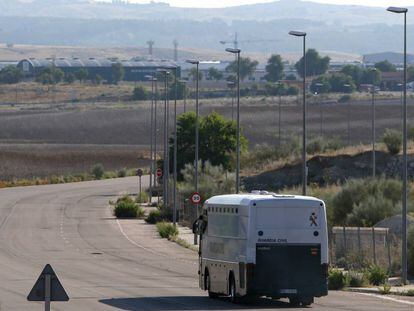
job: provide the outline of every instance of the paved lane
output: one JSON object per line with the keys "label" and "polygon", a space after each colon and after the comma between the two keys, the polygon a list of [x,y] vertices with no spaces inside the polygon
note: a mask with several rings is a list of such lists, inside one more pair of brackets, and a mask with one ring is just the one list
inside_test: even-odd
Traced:
{"label": "paved lane", "polygon": [[[42,310],[42,304],[26,302],[26,297],[46,262],[52,264],[71,298],[69,303],[52,303],[53,310],[226,310],[249,309],[276,309],[289,307],[285,301],[276,302],[264,301],[248,306],[239,306],[228,303],[226,299],[210,300],[198,289],[197,278],[197,261],[196,254],[158,237],[153,227],[142,222],[126,220],[118,221],[112,217],[108,202],[113,197],[125,192],[136,193],[138,180],[134,177],[119,179],[69,184],[5,189],[0,190],[0,310]],[[413,306],[401,304],[372,297],[357,294],[339,292],[331,293],[329,297],[317,300],[313,306],[314,310],[412,310]]]}

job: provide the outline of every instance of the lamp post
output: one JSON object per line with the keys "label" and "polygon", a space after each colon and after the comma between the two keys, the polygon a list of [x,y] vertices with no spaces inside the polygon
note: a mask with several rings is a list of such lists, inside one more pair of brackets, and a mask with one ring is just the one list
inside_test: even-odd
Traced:
{"label": "lamp post", "polygon": [[[350,143],[350,107],[350,100],[348,100],[347,118],[347,144],[349,147]],[[351,85],[349,84],[344,84],[343,86],[346,88],[350,89]]]}
{"label": "lamp post", "polygon": [[151,161],[150,168],[150,202],[152,197],[152,193],[153,185],[155,188],[155,182],[156,184],[155,178],[153,179],[155,175],[156,147],[153,145],[155,145],[156,137],[154,140],[154,132],[156,132],[156,124],[154,121],[155,116],[154,111],[155,99],[154,94],[154,90],[155,82],[157,79],[152,75],[146,75],[145,78],[147,78],[150,82],[151,80],[151,107],[150,111],[151,116],[150,123],[150,161]]}
{"label": "lamp post", "polygon": [[376,131],[375,118],[376,120],[375,111],[375,91],[376,93],[375,86],[375,75],[377,71],[375,68],[371,70],[373,79],[372,82],[372,94],[371,113],[372,133],[372,175],[374,179],[376,176],[376,149],[375,145],[376,133],[375,129]]}
{"label": "lamp post", "polygon": [[157,70],[164,74],[164,101],[164,156],[163,188],[163,192],[164,208],[167,209],[168,207],[168,183],[169,176],[168,142],[168,120],[169,116],[168,109],[169,111],[168,102],[168,80],[169,70],[164,69]]}
{"label": "lamp post", "polygon": [[179,83],[183,85],[183,95],[184,105],[184,109],[183,107],[184,111],[182,112],[186,113],[186,106],[187,102],[186,104],[187,96],[187,81],[182,79],[178,81]]}
{"label": "lamp post", "polygon": [[[323,103],[319,102],[320,108],[320,136],[323,137],[323,109],[322,104]],[[322,86],[323,88],[323,84],[321,83],[315,83],[315,86],[318,88],[319,92],[315,92],[316,98],[317,103],[318,101],[318,95],[320,95],[321,91]]]}
{"label": "lamp post", "polygon": [[237,125],[236,134],[237,138],[236,147],[236,193],[238,194],[240,190],[240,56],[241,50],[236,48],[227,48],[226,51],[227,52],[237,55]]}
{"label": "lamp post", "polygon": [[[191,64],[196,65],[196,114],[195,135],[195,158],[194,162],[195,174],[195,192],[198,192],[198,173],[199,151],[199,66],[200,62],[197,60],[186,60],[188,61],[186,62]],[[194,235],[194,245],[197,245],[198,243],[197,235],[195,233]],[[196,206],[197,214],[197,219],[199,216],[199,208],[197,204]]]}
{"label": "lamp post", "polygon": [[[400,88],[400,105],[401,109],[400,114],[401,122],[403,119],[403,85],[404,84],[400,83],[396,85]],[[401,126],[402,128],[402,125]]]}
{"label": "lamp post", "polygon": [[233,122],[234,120],[234,92],[232,91],[233,87],[234,89],[235,83],[236,82],[230,81],[227,82],[227,86],[230,90],[231,102],[231,118]]}
{"label": "lamp post", "polygon": [[299,31],[290,31],[289,34],[290,35],[303,38],[303,118],[302,147],[302,194],[305,195],[307,194],[307,174],[306,151],[306,65],[306,37],[307,33]]}
{"label": "lamp post", "polygon": [[405,285],[407,282],[407,14],[408,10],[407,8],[393,7],[389,7],[387,10],[390,12],[400,14],[404,14],[404,71],[403,94],[403,166],[402,171],[403,183],[402,200],[403,204],[402,209],[402,280]]}

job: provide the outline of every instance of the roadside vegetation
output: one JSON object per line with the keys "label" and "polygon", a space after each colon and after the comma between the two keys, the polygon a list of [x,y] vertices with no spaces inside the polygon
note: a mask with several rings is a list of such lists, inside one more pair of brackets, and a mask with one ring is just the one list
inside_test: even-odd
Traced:
{"label": "roadside vegetation", "polygon": [[143,218],[144,216],[144,211],[142,207],[130,196],[129,195],[125,195],[122,197],[117,199],[117,200],[113,205],[113,211],[114,215],[118,218]]}

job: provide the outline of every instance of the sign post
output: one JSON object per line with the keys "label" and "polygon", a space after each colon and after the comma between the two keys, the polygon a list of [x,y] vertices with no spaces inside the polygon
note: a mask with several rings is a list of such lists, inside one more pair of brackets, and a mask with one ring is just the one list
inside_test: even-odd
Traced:
{"label": "sign post", "polygon": [[142,203],[142,185],[141,180],[143,173],[142,169],[138,169],[137,171],[137,175],[139,178],[139,202]]}
{"label": "sign post", "polygon": [[30,292],[27,298],[28,301],[45,301],[45,311],[51,311],[51,301],[69,301],[69,298],[58,278],[51,266],[47,264],[40,275],[34,286]]}
{"label": "sign post", "polygon": [[[194,192],[191,196],[190,199],[191,203],[197,208],[197,218],[198,216],[198,206],[201,202],[201,196],[198,192]],[[194,234],[194,245],[198,245],[198,239],[197,234]]]}

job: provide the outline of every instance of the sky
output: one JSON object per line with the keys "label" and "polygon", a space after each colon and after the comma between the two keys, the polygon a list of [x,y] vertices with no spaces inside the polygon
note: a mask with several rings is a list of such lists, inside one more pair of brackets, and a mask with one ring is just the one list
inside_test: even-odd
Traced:
{"label": "sky", "polygon": [[[186,7],[225,7],[237,5],[260,3],[270,2],[274,2],[274,0],[158,0],[155,2],[164,2],[168,3],[173,6]],[[353,4],[358,5],[375,6],[379,6],[386,7],[391,5],[396,6],[414,6],[414,1],[412,0],[349,0],[312,0],[312,2],[326,3],[335,4],[345,4],[349,5]],[[130,2],[141,3],[149,3],[149,0],[130,0]]]}

